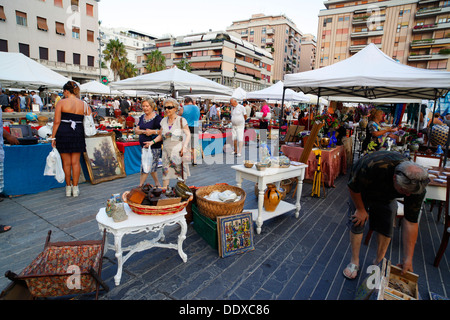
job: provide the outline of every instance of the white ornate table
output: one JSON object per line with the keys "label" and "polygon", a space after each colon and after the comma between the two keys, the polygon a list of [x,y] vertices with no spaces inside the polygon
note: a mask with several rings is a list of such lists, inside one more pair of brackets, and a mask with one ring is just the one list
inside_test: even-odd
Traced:
{"label": "white ornate table", "polygon": [[[236,171],[236,178],[237,186],[241,187],[243,179],[249,180],[258,183],[258,209],[247,210],[253,213],[252,214],[253,220],[256,221],[257,233],[260,234],[263,222],[267,220],[295,209],[295,217],[298,218],[301,207],[300,198],[302,193],[303,181],[305,174],[305,170],[308,166],[302,163],[302,164],[296,166],[292,165],[288,168],[268,168],[263,171],[258,171],[255,167],[247,168],[243,165],[236,165],[231,167]],[[279,186],[280,182],[285,179],[293,178],[298,177],[296,200],[295,206],[285,201],[281,201],[274,212],[266,212],[263,207],[264,199],[264,191],[267,183],[275,183]]]}
{"label": "white ornate table", "polygon": [[[178,250],[178,253],[185,263],[187,260],[187,256],[183,251],[182,244],[186,237],[187,225],[185,218],[186,211],[185,209],[179,213],[167,215],[138,215],[131,211],[127,203],[123,205],[129,219],[121,222],[114,222],[112,218],[107,216],[105,208],[101,208],[96,217],[101,232],[105,229],[114,236],[114,245],[109,244],[106,240],[105,247],[105,254],[108,249],[114,249],[117,260],[118,266],[117,274],[114,276],[115,284],[119,286],[121,278],[123,265],[133,253],[143,251],[155,247],[169,248]],[[155,232],[158,234],[153,239],[142,241],[132,246],[122,248],[122,239],[125,234],[136,234],[142,232]],[[165,240],[164,231],[164,227],[179,224],[181,228],[177,244],[165,243],[160,242]],[[124,256],[123,251],[130,251]]]}

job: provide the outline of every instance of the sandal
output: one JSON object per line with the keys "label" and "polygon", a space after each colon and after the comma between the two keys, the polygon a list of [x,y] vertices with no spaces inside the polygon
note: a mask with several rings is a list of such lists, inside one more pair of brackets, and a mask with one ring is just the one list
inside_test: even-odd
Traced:
{"label": "sandal", "polygon": [[12,228],[11,226],[1,225],[0,226],[0,233],[3,233],[11,230]]}
{"label": "sandal", "polygon": [[[352,280],[356,278],[358,274],[359,268],[360,267],[352,263],[348,264],[347,267],[343,270],[343,274],[347,279]],[[350,276],[351,274],[352,276],[355,271],[356,273],[354,277],[348,276],[344,271],[348,269],[350,272]]]}

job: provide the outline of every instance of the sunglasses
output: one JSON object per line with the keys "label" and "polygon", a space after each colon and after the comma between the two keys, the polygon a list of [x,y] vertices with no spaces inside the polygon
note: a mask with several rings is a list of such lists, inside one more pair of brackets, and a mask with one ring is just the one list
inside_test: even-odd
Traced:
{"label": "sunglasses", "polygon": [[426,183],[427,185],[430,181],[429,177],[423,180],[411,179],[404,174],[404,173],[400,171],[396,171],[395,174],[400,174],[406,178],[406,184],[412,184],[416,185]]}
{"label": "sunglasses", "polygon": [[173,106],[165,106],[164,109],[165,109],[168,110],[166,109],[170,110],[176,108]]}

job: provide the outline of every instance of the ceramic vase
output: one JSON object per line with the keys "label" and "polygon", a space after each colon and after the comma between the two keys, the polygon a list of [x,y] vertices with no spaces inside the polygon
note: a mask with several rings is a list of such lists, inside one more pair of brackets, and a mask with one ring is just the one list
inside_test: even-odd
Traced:
{"label": "ceramic vase", "polygon": [[277,207],[281,200],[281,194],[274,184],[267,184],[267,189],[264,195],[264,209],[269,212],[271,212],[275,211]]}

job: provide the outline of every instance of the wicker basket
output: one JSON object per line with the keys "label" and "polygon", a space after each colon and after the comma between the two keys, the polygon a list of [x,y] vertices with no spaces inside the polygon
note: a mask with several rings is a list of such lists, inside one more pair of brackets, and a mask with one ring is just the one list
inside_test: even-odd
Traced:
{"label": "wicker basket", "polygon": [[[242,189],[237,187],[224,184],[218,184],[199,188],[196,192],[197,206],[201,214],[214,220],[215,220],[217,216],[226,216],[241,213],[243,209],[246,197],[246,192]],[[234,192],[242,198],[239,201],[228,203],[213,201],[205,199],[205,196],[209,195],[211,192],[216,191],[222,192],[226,190],[230,190]]]}
{"label": "wicker basket", "polygon": [[129,191],[127,191],[122,194],[122,198],[124,202],[128,204],[131,210],[135,213],[141,215],[168,215],[177,213],[183,210],[193,198],[193,195],[186,201],[175,204],[163,206],[155,206],[143,205],[135,203],[129,201],[128,198]]}

